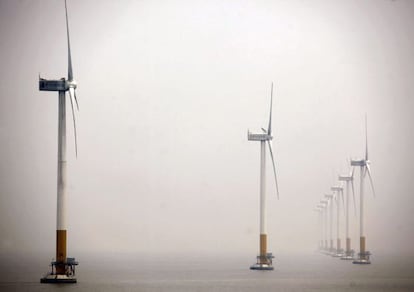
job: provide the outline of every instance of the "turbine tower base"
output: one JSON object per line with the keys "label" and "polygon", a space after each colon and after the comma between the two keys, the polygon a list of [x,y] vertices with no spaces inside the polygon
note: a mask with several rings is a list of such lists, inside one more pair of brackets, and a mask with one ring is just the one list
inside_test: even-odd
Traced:
{"label": "turbine tower base", "polygon": [[[79,264],[78,263],[74,258],[67,258],[67,262],[65,263],[59,263],[55,261],[51,262],[52,271],[48,273],[43,277],[40,279],[40,283],[58,283],[56,284],[65,283],[70,284],[77,283],[77,279],[75,275],[75,266]],[[56,269],[57,266],[61,266],[62,265],[66,266],[65,267],[65,274],[57,274]]]}
{"label": "turbine tower base", "polygon": [[272,259],[275,257],[271,254],[273,253],[267,253],[266,256],[257,256],[257,263],[250,266],[250,269],[253,270],[274,270],[273,263]]}
{"label": "turbine tower base", "polygon": [[344,254],[345,254],[343,249],[337,249],[335,253],[331,255],[333,256],[331,257],[336,257],[340,258],[344,256]]}
{"label": "turbine tower base", "polygon": [[49,273],[42,278],[40,279],[40,283],[46,283],[65,284],[72,284],[77,283],[77,281],[76,277],[72,276],[65,275],[53,274]]}
{"label": "turbine tower base", "polygon": [[371,264],[370,257],[371,253],[368,251],[367,251],[363,253],[358,253],[358,258],[353,261],[353,264]]}
{"label": "turbine tower base", "polygon": [[350,251],[346,251],[343,257],[341,257],[341,260],[354,260],[354,250],[348,250]]}

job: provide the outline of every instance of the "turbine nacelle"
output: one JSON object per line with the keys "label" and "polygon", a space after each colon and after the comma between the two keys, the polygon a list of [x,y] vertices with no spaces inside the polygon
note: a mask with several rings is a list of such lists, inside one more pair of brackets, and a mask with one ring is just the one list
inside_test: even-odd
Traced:
{"label": "turbine nacelle", "polygon": [[369,161],[364,159],[360,159],[356,160],[351,160],[351,166],[360,166],[362,167],[367,165],[368,163],[369,165]]}
{"label": "turbine nacelle", "polygon": [[334,186],[330,188],[332,189],[330,190],[335,191],[343,191],[343,187],[339,186]]}
{"label": "turbine nacelle", "polygon": [[273,139],[273,136],[266,133],[251,133],[249,130],[248,133],[248,140],[251,141],[269,141]]}
{"label": "turbine nacelle", "polygon": [[58,80],[49,80],[39,77],[39,90],[42,91],[67,91],[71,88],[76,89],[77,87],[77,82],[74,80],[67,80],[64,78],[62,78]]}
{"label": "turbine nacelle", "polygon": [[62,78],[58,80],[49,80],[42,78],[39,75],[39,90],[42,91],[67,91],[68,89],[65,78]]}
{"label": "turbine nacelle", "polygon": [[353,176],[347,175],[339,175],[338,178],[339,181],[353,181]]}

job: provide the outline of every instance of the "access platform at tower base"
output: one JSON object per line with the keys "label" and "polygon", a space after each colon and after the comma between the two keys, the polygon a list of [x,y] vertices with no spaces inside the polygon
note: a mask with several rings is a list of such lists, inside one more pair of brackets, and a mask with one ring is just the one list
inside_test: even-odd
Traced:
{"label": "access platform at tower base", "polygon": [[48,274],[39,281],[42,283],[69,283],[67,284],[77,283],[77,281],[76,277],[72,276],[55,274]]}

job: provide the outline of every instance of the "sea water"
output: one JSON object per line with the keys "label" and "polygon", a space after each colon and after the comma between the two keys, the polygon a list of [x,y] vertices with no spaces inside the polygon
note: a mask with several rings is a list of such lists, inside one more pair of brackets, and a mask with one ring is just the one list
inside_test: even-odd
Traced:
{"label": "sea water", "polygon": [[76,258],[80,263],[76,271],[78,283],[74,284],[40,284],[39,280],[48,269],[47,265],[48,259],[39,257],[3,256],[1,262],[0,291],[155,291],[300,291],[414,291],[414,258],[390,255],[382,255],[372,256],[372,265],[355,265],[350,261],[346,261],[317,253],[298,255],[287,254],[275,255],[274,263],[275,271],[252,271],[248,267],[255,262],[254,256],[242,255],[225,256],[196,254],[176,256],[172,255],[162,256],[137,255],[133,254],[91,256],[86,254]]}

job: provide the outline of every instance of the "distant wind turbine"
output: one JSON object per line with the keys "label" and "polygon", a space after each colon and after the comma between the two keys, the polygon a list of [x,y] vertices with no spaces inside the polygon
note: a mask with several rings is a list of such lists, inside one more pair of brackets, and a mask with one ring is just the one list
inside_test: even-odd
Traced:
{"label": "distant wind turbine", "polygon": [[323,248],[323,240],[324,236],[323,227],[323,213],[324,205],[322,204],[318,204],[314,209],[314,211],[318,213],[318,222],[319,236],[318,245],[318,249],[320,252]]}
{"label": "distant wind turbine", "polygon": [[273,84],[272,82],[271,89],[270,114],[268,128],[267,130],[262,127],[263,133],[251,133],[248,130],[248,141],[260,141],[261,147],[261,154],[260,177],[260,253],[257,257],[257,263],[251,266],[250,269],[255,270],[273,270],[272,260],[273,256],[272,253],[267,253],[267,245],[266,218],[266,202],[265,185],[266,153],[266,143],[268,145],[273,168],[277,196],[279,199],[279,194],[273,152],[271,140],[273,139],[272,132],[272,112],[273,90]]}
{"label": "distant wind turbine", "polygon": [[337,244],[336,253],[332,256],[337,257],[342,257],[343,255],[343,249],[341,248],[340,231],[340,204],[341,198],[343,202],[343,188],[340,186],[334,186],[330,189],[335,192],[336,192],[337,213],[337,219],[336,224],[337,222]]}
{"label": "distant wind turbine", "polygon": [[74,110],[73,105],[75,101],[78,109],[77,99],[75,91],[77,84],[73,77],[71,54],[70,46],[69,31],[67,8],[65,0],[66,26],[68,49],[68,79],[62,78],[58,80],[47,80],[39,77],[39,91],[58,91],[59,102],[58,109],[58,163],[57,186],[57,220],[56,243],[56,259],[51,264],[53,270],[41,279],[41,283],[76,283],[75,270],[75,266],[79,263],[73,258],[67,258],[67,237],[66,214],[67,185],[66,172],[66,91],[68,91],[71,104],[75,139],[75,150],[77,156],[77,149],[76,126]]}
{"label": "distant wind turbine", "polygon": [[324,242],[322,250],[323,250],[327,253],[329,249],[328,244],[328,207],[327,209],[328,203],[329,201],[325,199],[326,200],[321,200],[320,203],[322,206],[323,215],[322,221],[323,219],[323,224]]}
{"label": "distant wind turbine", "polygon": [[352,262],[355,264],[370,264],[370,257],[371,253],[368,251],[366,251],[366,238],[364,234],[364,200],[364,179],[368,173],[368,175],[374,196],[375,198],[375,192],[372,180],[370,166],[370,162],[368,156],[368,144],[367,123],[367,118],[365,115],[365,135],[366,141],[365,154],[365,158],[361,159],[351,160],[351,166],[360,166],[360,251],[358,255],[360,257]]}
{"label": "distant wind turbine", "polygon": [[325,194],[325,197],[328,201],[329,206],[330,204],[329,217],[329,232],[330,240],[329,245],[328,254],[332,254],[334,253],[333,240],[333,201],[334,195],[332,194]]}
{"label": "distant wind turbine", "polygon": [[354,250],[351,249],[351,239],[349,235],[349,202],[350,198],[349,193],[350,185],[352,188],[353,199],[355,211],[356,213],[356,204],[354,190],[353,176],[354,174],[354,169],[353,167],[349,174],[341,175],[338,176],[338,180],[341,181],[345,181],[346,183],[346,190],[345,211],[345,219],[346,225],[345,223],[346,235],[346,245],[345,254],[340,258],[343,260],[353,260],[354,256]]}

